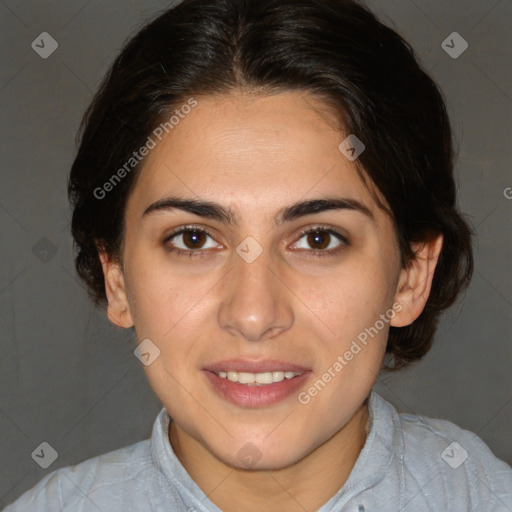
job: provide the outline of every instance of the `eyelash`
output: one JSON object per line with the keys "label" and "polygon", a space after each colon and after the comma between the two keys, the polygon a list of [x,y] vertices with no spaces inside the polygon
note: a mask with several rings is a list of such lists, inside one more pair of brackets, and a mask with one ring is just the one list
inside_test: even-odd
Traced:
{"label": "eyelash", "polygon": [[[325,257],[335,255],[341,252],[344,248],[346,246],[350,245],[346,237],[336,230],[334,229],[319,225],[313,228],[306,229],[300,233],[299,240],[305,235],[317,232],[327,233],[336,237],[342,244],[334,249],[324,250],[317,250],[311,249],[311,257]],[[206,255],[208,250],[183,250],[169,245],[168,242],[180,234],[191,232],[196,232],[205,234],[214,239],[213,235],[208,230],[194,226],[185,226],[167,236],[163,242],[169,252],[173,253],[179,256],[198,257],[202,257]]]}

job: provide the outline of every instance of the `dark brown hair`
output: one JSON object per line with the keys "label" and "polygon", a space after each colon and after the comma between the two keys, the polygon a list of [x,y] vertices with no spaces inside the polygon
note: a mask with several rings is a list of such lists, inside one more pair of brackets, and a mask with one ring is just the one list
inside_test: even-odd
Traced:
{"label": "dark brown hair", "polygon": [[124,216],[126,202],[142,166],[138,164],[101,199],[96,193],[146,142],[152,131],[178,107],[192,97],[228,93],[240,89],[268,94],[289,91],[306,91],[318,96],[337,109],[347,129],[365,143],[366,149],[357,160],[364,175],[370,179],[387,201],[396,230],[403,266],[415,257],[409,243],[423,240],[432,232],[443,232],[444,243],[434,276],[430,296],[421,315],[409,327],[390,327],[387,352],[394,364],[385,369],[396,370],[422,358],[431,347],[440,313],[451,305],[470,281],[473,269],[471,242],[472,230],[457,209],[453,165],[454,156],[450,124],[441,92],[435,83],[421,68],[410,45],[393,30],[382,24],[366,7],[353,0],[185,0],[143,27],[124,47],[112,66],[84,116],[81,127],[81,143],[69,177],[69,197],[73,207],[72,233],[76,250],[76,268],[96,305],[106,301],[104,280],[96,243],[120,262],[125,231]]}

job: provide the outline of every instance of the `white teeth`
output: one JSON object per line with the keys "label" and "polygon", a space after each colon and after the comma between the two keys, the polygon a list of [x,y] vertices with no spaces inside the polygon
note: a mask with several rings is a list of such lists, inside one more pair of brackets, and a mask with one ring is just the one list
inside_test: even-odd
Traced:
{"label": "white teeth", "polygon": [[266,385],[282,381],[285,379],[290,379],[303,373],[304,372],[285,372],[281,371],[254,373],[230,371],[220,371],[215,373],[220,377],[225,378],[232,382],[237,382],[241,384],[252,385]]}
{"label": "white teeth", "polygon": [[238,382],[239,376],[238,372],[227,372],[227,379],[233,382]]}
{"label": "white teeth", "polygon": [[270,384],[275,381],[273,381],[273,376],[272,372],[267,372],[263,373],[259,373],[255,375],[255,382],[259,384]]}
{"label": "white teeth", "polygon": [[255,382],[255,374],[242,372],[238,372],[238,382],[242,384],[254,384]]}
{"label": "white teeth", "polygon": [[283,380],[285,375],[284,372],[280,371],[274,371],[276,372],[272,372],[273,383],[274,382],[279,382]]}

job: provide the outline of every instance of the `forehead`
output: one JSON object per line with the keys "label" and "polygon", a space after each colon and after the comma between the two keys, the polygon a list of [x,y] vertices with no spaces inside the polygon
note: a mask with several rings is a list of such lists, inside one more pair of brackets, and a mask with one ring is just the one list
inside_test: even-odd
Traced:
{"label": "forehead", "polygon": [[236,212],[270,214],[282,207],[301,198],[341,194],[364,203],[373,210],[375,204],[369,191],[358,175],[355,162],[349,161],[337,147],[350,134],[338,127],[339,121],[327,105],[317,98],[302,92],[288,92],[270,96],[239,94],[199,97],[196,106],[175,125],[156,145],[145,159],[134,191],[128,202],[128,211],[142,213],[147,206],[167,194],[176,194],[224,203]]}

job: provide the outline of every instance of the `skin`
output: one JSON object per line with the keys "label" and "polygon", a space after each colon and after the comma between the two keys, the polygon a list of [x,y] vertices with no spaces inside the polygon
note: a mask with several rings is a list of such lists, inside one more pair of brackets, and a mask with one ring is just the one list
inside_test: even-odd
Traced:
{"label": "skin", "polygon": [[[368,410],[364,402],[377,379],[383,360],[389,325],[404,326],[413,322],[425,307],[442,242],[442,234],[416,246],[417,258],[406,268],[401,268],[394,225],[358,176],[354,165],[337,148],[349,133],[335,129],[335,120],[322,102],[307,93],[289,92],[271,96],[239,93],[198,99],[198,104],[147,157],[139,179],[127,203],[122,266],[111,256],[101,253],[108,303],[108,316],[113,323],[124,328],[135,326],[138,342],[148,338],[160,349],[160,356],[144,369],[150,384],[172,418],[168,438],[180,462],[213,503],[225,511],[316,511],[341,488],[351,471],[365,442]],[[346,351],[361,332],[399,302],[402,310],[306,405],[300,404],[295,393],[279,403],[259,408],[240,407],[224,400],[212,388],[200,369],[216,361],[233,358],[282,360],[311,368],[312,374],[300,391],[306,390]],[[239,225],[233,226],[175,209],[141,216],[150,204],[169,195],[218,202],[238,215]],[[337,210],[315,213],[278,226],[273,223],[280,210],[298,201],[335,196],[356,199],[368,207],[374,219],[354,210]],[[201,238],[204,257],[179,256],[165,249],[171,245],[193,252],[190,238],[182,235],[164,243],[165,237],[186,224],[208,229],[213,236]],[[348,245],[325,233],[327,249],[342,246],[340,253],[319,257],[310,236],[300,236],[302,230],[320,225],[335,228],[348,237]],[[264,251],[253,263],[247,263],[235,250],[250,235]],[[260,457],[249,472],[236,454],[249,442],[256,446]]]}

